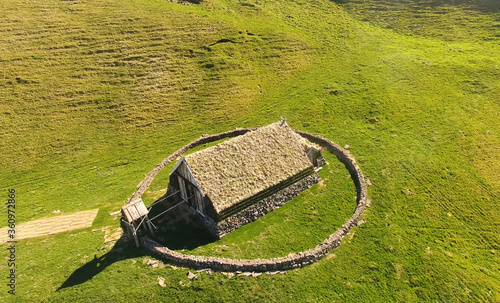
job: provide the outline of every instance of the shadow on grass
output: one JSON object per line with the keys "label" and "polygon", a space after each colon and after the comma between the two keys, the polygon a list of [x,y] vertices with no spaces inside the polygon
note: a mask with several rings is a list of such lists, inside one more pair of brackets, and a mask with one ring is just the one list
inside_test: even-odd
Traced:
{"label": "shadow on grass", "polygon": [[[133,239],[124,234],[116,243],[109,252],[100,257],[96,257],[73,272],[70,276],[56,291],[66,288],[85,283],[101,272],[107,267],[116,262],[127,259],[148,256],[147,251],[140,247],[136,247]],[[151,237],[165,246],[171,249],[176,250],[184,249],[191,250],[195,248],[209,243],[215,240],[209,232],[188,220],[162,226],[156,232],[156,237]]]}
{"label": "shadow on grass", "polygon": [[216,239],[205,229],[191,222],[181,221],[163,228],[156,232],[156,240],[163,245],[173,250],[180,250],[182,249],[191,250],[215,241]]}
{"label": "shadow on grass", "polygon": [[[158,200],[163,202],[153,204],[148,214],[149,218],[154,218],[158,215],[162,215],[158,220],[154,219],[152,222],[156,228],[155,233],[155,240],[165,246],[173,250],[179,250],[183,249],[190,250],[194,249],[212,242],[216,240],[202,224],[199,218],[193,215],[190,215],[191,211],[189,207],[175,196],[170,195],[168,191],[163,197]],[[163,214],[166,209],[172,209],[168,213]]]}
{"label": "shadow on grass", "polygon": [[94,255],[94,259],[74,271],[70,276],[57,290],[58,291],[65,288],[81,284],[91,279],[97,275],[110,265],[118,261],[126,259],[139,257],[145,255],[144,249],[135,247],[133,240],[129,241],[125,235],[120,238],[109,252],[98,258]]}
{"label": "shadow on grass", "polygon": [[[432,8],[452,6],[458,7],[459,6],[466,7],[469,9],[476,10],[485,13],[494,13],[500,11],[500,1],[496,0],[382,0],[378,1],[372,1],[372,10],[390,10],[392,8],[398,10],[406,6],[409,10],[414,9],[416,14],[421,9],[432,7]],[[341,4],[351,3],[358,4],[363,4],[367,1],[361,0],[331,0],[334,2]],[[387,5],[384,9],[379,5]]]}

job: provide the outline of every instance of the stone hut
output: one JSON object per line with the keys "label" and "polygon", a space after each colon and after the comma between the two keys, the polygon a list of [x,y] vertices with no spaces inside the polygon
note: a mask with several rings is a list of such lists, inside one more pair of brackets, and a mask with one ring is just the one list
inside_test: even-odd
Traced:
{"label": "stone hut", "polygon": [[177,162],[170,175],[169,192],[177,192],[188,207],[182,207],[191,212],[215,237],[220,238],[243,225],[253,221],[276,208],[319,181],[319,177],[316,172],[319,166],[324,165],[324,160],[318,147],[293,132],[284,120],[260,128],[216,145],[183,157]]}

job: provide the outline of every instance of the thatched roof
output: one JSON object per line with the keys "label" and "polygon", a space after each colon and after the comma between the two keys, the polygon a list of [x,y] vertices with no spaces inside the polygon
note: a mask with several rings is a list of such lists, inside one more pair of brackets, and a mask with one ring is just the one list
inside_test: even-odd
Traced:
{"label": "thatched roof", "polygon": [[250,132],[219,144],[184,157],[204,193],[210,198],[217,213],[222,211],[262,191],[312,167],[312,164],[297,139],[295,133],[291,131],[287,125],[281,122],[277,122]]}

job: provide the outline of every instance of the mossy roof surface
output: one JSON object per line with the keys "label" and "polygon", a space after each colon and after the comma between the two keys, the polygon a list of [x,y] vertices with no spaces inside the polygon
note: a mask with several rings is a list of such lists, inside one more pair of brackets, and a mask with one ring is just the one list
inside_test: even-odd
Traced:
{"label": "mossy roof surface", "polygon": [[204,193],[211,199],[215,209],[218,213],[234,205],[313,166],[312,165],[298,140],[286,124],[276,122],[219,144],[184,157]]}

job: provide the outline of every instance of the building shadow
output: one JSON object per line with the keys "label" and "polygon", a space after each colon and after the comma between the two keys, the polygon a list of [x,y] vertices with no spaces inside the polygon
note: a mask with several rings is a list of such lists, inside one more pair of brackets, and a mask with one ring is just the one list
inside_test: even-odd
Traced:
{"label": "building shadow", "polygon": [[116,243],[110,251],[100,257],[94,256],[94,259],[85,264],[73,272],[68,278],[57,290],[58,291],[65,288],[70,287],[84,283],[100,273],[107,267],[112,264],[119,261],[131,258],[134,258],[146,255],[145,251],[141,247],[137,248],[134,244],[133,239],[131,242],[126,235],[123,235]]}
{"label": "building shadow", "polygon": [[154,239],[159,243],[173,250],[192,250],[196,248],[210,243],[216,241],[215,237],[204,228],[201,227],[192,220],[187,221],[179,221],[172,224],[161,226],[155,233]]}
{"label": "building shadow", "polygon": [[[191,250],[195,248],[212,242],[216,240],[208,231],[200,226],[192,216],[187,216],[185,211],[168,213],[154,222],[155,228],[155,236],[151,235],[144,230],[139,230],[139,237],[146,235],[161,244],[173,250]],[[85,283],[90,280],[101,272],[107,267],[114,263],[122,260],[140,257],[150,255],[141,247],[136,247],[134,240],[125,233],[115,244],[110,251],[100,257],[94,256],[94,259],[83,265],[72,273],[68,278],[56,291],[59,291],[65,288]],[[158,213],[165,209],[165,205],[158,204],[156,209],[152,210],[152,213]]]}
{"label": "building shadow", "polygon": [[[179,200],[177,196],[168,194],[171,192],[169,190],[165,195],[155,202],[151,208],[148,215],[155,228],[155,235],[152,237],[159,243],[173,250],[191,250],[217,240],[203,225],[197,216],[195,216],[189,206]],[[162,215],[158,219],[154,219],[158,215]],[[165,213],[165,209],[170,211]]]}

